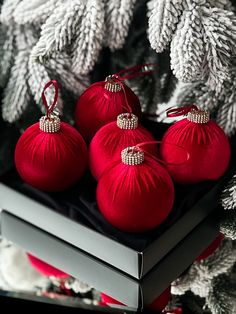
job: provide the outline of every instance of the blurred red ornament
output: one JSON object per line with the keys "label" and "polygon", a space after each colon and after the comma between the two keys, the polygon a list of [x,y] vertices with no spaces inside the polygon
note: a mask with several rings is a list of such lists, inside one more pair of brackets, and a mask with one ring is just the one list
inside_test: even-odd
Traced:
{"label": "blurred red ornament", "polygon": [[[18,172],[24,181],[39,189],[47,191],[60,191],[68,188],[79,180],[83,174],[85,170],[87,162],[87,147],[82,137],[77,130],[68,124],[60,121],[58,117],[52,114],[54,108],[56,104],[58,96],[58,86],[56,81],[51,81],[46,84],[42,95],[42,99],[47,111],[46,116],[42,117],[39,122],[26,129],[19,139],[15,151],[15,164]],[[47,103],[44,91],[52,85],[54,85],[56,91],[54,101],[50,108]]]}
{"label": "blurred red ornament", "polygon": [[58,278],[66,278],[70,277],[69,275],[56,268],[55,268],[52,266],[39,259],[28,253],[27,254],[28,258],[31,264],[36,270],[37,271],[44,276],[50,277],[51,276]]}
{"label": "blurred red ornament", "polygon": [[[148,131],[138,123],[138,117],[133,114],[129,113],[122,113],[117,118],[117,122],[112,122],[102,127],[96,134],[93,138],[90,145],[89,152],[89,163],[91,172],[94,177],[98,180],[104,171],[113,160],[120,158],[121,151],[125,148],[129,146],[134,146],[139,143],[146,141],[150,141],[155,140],[149,131]],[[147,148],[147,151],[156,156],[157,156],[157,150],[156,146],[152,145]]]}
{"label": "blurred red ornament", "polygon": [[[170,300],[171,296],[170,287],[167,288],[167,289],[163,291],[161,295],[154,300],[148,307],[148,308],[150,311],[160,313],[166,306]],[[113,298],[103,293],[101,293],[101,297],[102,303],[107,305],[111,304],[124,305],[124,304]]]}
{"label": "blurred red ornament", "polygon": [[199,262],[200,261],[205,259],[215,252],[220,245],[224,238],[224,235],[220,233],[212,243],[200,254],[196,260]]}
{"label": "blurred red ornament", "polygon": [[[181,184],[191,184],[209,180],[216,180],[223,175],[227,168],[230,160],[230,146],[228,138],[220,127],[215,122],[210,119],[208,111],[202,110],[193,105],[193,106],[171,109],[167,110],[167,115],[170,117],[182,115],[187,115],[187,118],[177,122],[168,129],[163,138],[161,146],[161,156],[166,165],[167,168],[174,181]],[[189,154],[189,158],[186,162],[186,150]],[[184,150],[178,148],[180,145]]]}
{"label": "blurred red ornament", "polygon": [[174,187],[171,178],[165,168],[141,149],[140,147],[135,146],[126,148],[122,152],[122,161],[116,161],[104,172],[99,180],[97,188],[97,201],[99,209],[105,218],[114,226],[123,231],[130,232],[142,232],[153,229],[161,224],[168,216],[172,208],[174,200]]}
{"label": "blurred red ornament", "polygon": [[113,298],[104,293],[101,293],[101,300],[103,304],[107,305],[111,304],[124,305],[124,304]]}

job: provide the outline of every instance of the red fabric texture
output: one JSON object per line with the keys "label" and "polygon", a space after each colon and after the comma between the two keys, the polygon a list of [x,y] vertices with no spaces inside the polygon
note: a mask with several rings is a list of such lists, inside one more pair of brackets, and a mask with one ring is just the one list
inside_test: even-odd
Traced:
{"label": "red fabric texture", "polygon": [[[161,312],[166,306],[170,300],[171,296],[170,287],[168,287],[163,293],[152,302],[150,306],[148,306],[148,309],[155,312]],[[101,293],[101,299],[104,305],[105,304],[111,304],[124,305],[124,304],[113,298],[103,293]]]}
{"label": "red fabric texture", "polygon": [[206,248],[196,260],[199,261],[200,261],[207,258],[208,257],[215,252],[215,251],[220,245],[224,238],[224,235],[220,233],[212,243]]}
{"label": "red fabric texture", "polygon": [[99,180],[96,193],[98,206],[104,217],[114,226],[123,231],[130,232],[142,232],[153,229],[162,223],[168,216],[172,208],[174,200],[174,187],[170,176],[164,167],[150,157],[146,156],[142,164],[133,166],[127,165],[121,162],[114,162],[103,174]]}
{"label": "red fabric texture", "polygon": [[124,112],[127,112],[127,106],[125,102],[125,94],[127,98],[128,103],[131,108],[133,113],[139,117],[141,117],[141,110],[140,103],[138,97],[134,94],[132,90],[123,83],[124,88],[125,92],[122,90],[118,92],[110,92],[104,88],[106,82],[102,81],[93,84],[81,95],[77,103],[75,115],[76,124],[80,132],[86,141],[90,142],[92,138],[99,129],[103,126],[113,121],[115,121],[118,115]]}
{"label": "red fabric texture", "polygon": [[83,174],[85,170],[87,162],[87,147],[82,137],[77,130],[68,124],[61,121],[61,129],[56,133],[45,133],[39,129],[39,123],[34,124],[25,131],[19,139],[15,151],[15,162],[17,170],[22,179],[29,184],[39,189],[46,191],[60,191],[68,188],[79,180]]}
{"label": "red fabric texture", "polygon": [[[154,140],[154,139],[150,132],[140,125],[135,129],[131,130],[121,129],[118,127],[116,122],[111,122],[100,129],[93,138],[90,144],[89,151],[89,164],[91,172],[94,178],[98,180],[104,171],[110,164],[114,160],[118,159],[121,155],[121,151],[125,148],[129,146],[134,146],[139,143]],[[157,145],[149,145],[144,149],[157,157]]]}
{"label": "red fabric texture", "polygon": [[31,264],[36,270],[37,271],[44,276],[50,277],[51,276],[58,278],[68,278],[69,276],[69,275],[50,265],[37,258],[32,255],[28,253],[27,254],[28,258]]}
{"label": "red fabric texture", "polygon": [[[216,180],[223,175],[227,168],[230,160],[230,146],[229,141],[223,130],[213,121],[203,124],[191,122],[186,119],[183,119],[172,126],[168,129],[163,138],[160,151],[161,157],[165,162],[168,170],[174,181],[181,184],[192,184],[207,180]],[[188,151],[190,157],[187,161],[186,157]],[[181,146],[185,149],[181,149],[175,145]],[[175,165],[168,165],[168,163],[175,163]]]}

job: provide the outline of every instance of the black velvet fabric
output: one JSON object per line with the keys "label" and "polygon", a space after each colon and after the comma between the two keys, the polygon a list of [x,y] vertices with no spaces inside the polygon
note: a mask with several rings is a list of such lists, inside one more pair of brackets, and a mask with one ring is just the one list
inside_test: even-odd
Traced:
{"label": "black velvet fabric", "polygon": [[[191,209],[198,200],[211,190],[217,182],[202,182],[204,183],[188,186],[175,186],[176,194],[174,208],[166,221],[162,225],[151,231],[145,233],[133,234],[122,232],[110,225],[101,214],[96,203],[96,182],[88,171],[80,182],[81,183],[66,191],[58,193],[46,193],[38,190],[26,184],[20,179],[15,170],[3,176],[1,181],[30,197],[52,208],[56,211],[97,231],[117,241],[138,251],[143,251],[149,244],[170,227],[178,219],[187,211]],[[157,140],[160,140],[163,134],[169,125],[156,123],[151,121],[143,121],[143,125],[147,127],[154,135]],[[232,149],[233,155],[235,158],[236,146],[235,139],[232,143]],[[235,162],[231,162],[229,172],[235,166]]]}

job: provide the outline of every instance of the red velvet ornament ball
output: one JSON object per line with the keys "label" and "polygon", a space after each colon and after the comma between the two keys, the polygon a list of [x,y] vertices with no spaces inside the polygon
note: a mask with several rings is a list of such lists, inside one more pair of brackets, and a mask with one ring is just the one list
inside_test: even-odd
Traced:
{"label": "red velvet ornament ball", "polygon": [[117,116],[122,113],[127,111],[127,107],[125,105],[126,100],[131,108],[133,113],[139,117],[141,116],[141,108],[140,103],[138,98],[130,88],[126,86],[124,82],[115,82],[110,77],[107,81],[103,81],[92,84],[80,97],[77,103],[75,115],[75,119],[78,129],[86,141],[90,142],[93,137],[98,130],[103,126],[111,122],[116,120]]}
{"label": "red velvet ornament ball", "polygon": [[153,229],[161,224],[168,216],[172,208],[174,200],[174,188],[171,178],[165,168],[152,158],[146,155],[144,159],[144,153],[141,149],[134,146],[126,148],[122,152],[122,161],[115,162],[104,172],[99,180],[97,188],[97,203],[100,210],[104,217],[114,226],[123,231],[130,232],[142,232]]}
{"label": "red velvet ornament ball", "polygon": [[[163,291],[163,293],[152,302],[151,305],[148,306],[148,309],[154,312],[161,312],[166,306],[170,300],[171,296],[170,287],[167,288],[167,289]],[[103,293],[101,293],[101,297],[102,303],[107,305],[111,304],[124,305],[124,304],[113,298]]]}
{"label": "red velvet ornament ball", "polygon": [[[83,174],[85,170],[87,162],[87,147],[82,137],[77,130],[68,124],[60,121],[58,117],[52,115],[53,105],[50,110],[46,103],[47,115],[41,118],[39,123],[36,123],[27,129],[25,131],[19,139],[15,151],[15,164],[18,172],[22,179],[29,184],[39,189],[46,191],[60,191],[68,188],[79,180]],[[54,81],[48,83],[45,87],[45,89],[55,83],[57,89],[57,85]],[[45,95],[43,98],[45,104]]]}
{"label": "red velvet ornament ball", "polygon": [[[193,184],[208,180],[216,180],[223,175],[227,168],[230,160],[230,146],[229,141],[223,130],[214,121],[210,120],[208,111],[198,109],[196,106],[190,106],[177,109],[170,109],[168,116],[175,116],[185,114],[187,114],[187,118],[177,122],[168,129],[163,138],[160,151],[162,159],[165,161],[167,168],[174,181],[180,184]],[[189,157],[187,161],[186,157],[187,153]]]}
{"label": "red velvet ornament ball", "polygon": [[[112,122],[102,127],[96,134],[93,138],[90,144],[89,153],[89,163],[91,172],[94,177],[98,180],[103,172],[112,161],[119,158],[121,151],[125,148],[129,146],[134,146],[139,143],[146,141],[153,141],[154,139],[150,132],[145,129],[145,128],[138,124],[138,117],[133,114],[127,113],[122,113],[117,118],[117,122]],[[151,145],[146,148],[148,152],[157,156],[157,150],[156,145]]]}
{"label": "red velvet ornament ball", "polygon": [[28,258],[31,264],[36,270],[37,271],[44,276],[50,277],[51,276],[58,278],[68,278],[69,276],[69,275],[54,267],[46,263],[39,259],[28,253],[27,254]]}
{"label": "red velvet ornament ball", "polygon": [[212,243],[204,250],[196,260],[199,262],[200,261],[205,259],[215,252],[220,245],[224,238],[224,235],[220,233]]}

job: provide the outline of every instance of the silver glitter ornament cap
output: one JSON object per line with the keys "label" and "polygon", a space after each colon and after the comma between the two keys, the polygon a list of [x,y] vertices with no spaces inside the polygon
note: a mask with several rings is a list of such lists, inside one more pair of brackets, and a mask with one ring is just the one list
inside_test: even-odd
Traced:
{"label": "silver glitter ornament cap", "polygon": [[50,115],[50,118],[46,116],[41,117],[39,121],[39,127],[43,132],[50,133],[55,133],[59,131],[60,129],[60,119],[59,117],[54,115]]}
{"label": "silver glitter ornament cap", "polygon": [[198,110],[192,109],[187,115],[187,119],[191,122],[202,124],[208,123],[210,119],[210,115],[209,111],[205,110],[199,108]]}
{"label": "silver glitter ornament cap", "polygon": [[117,121],[117,126],[121,129],[127,129],[125,130],[132,129],[136,129],[138,126],[138,117],[135,115],[131,113],[123,113],[119,115],[118,114]]}
{"label": "silver glitter ornament cap", "polygon": [[131,166],[142,164],[144,161],[144,152],[139,149],[135,146],[130,146],[132,147],[128,147],[122,150],[121,155],[122,162],[127,165],[133,165]]}
{"label": "silver glitter ornament cap", "polygon": [[108,75],[110,76],[106,77],[105,82],[106,82],[104,88],[109,91],[112,92],[117,92],[121,91],[122,87],[121,89],[121,84],[117,82],[113,79],[117,78],[116,79],[119,77],[115,75]]}

